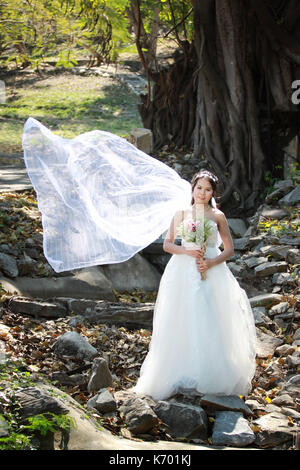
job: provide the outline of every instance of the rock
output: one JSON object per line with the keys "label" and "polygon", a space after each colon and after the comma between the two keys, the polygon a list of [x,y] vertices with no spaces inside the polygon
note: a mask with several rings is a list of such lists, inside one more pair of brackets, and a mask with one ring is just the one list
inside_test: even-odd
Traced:
{"label": "rock", "polygon": [[258,358],[266,358],[269,356],[273,356],[276,348],[281,345],[283,344],[283,340],[262,332],[259,328],[256,328],[257,340],[256,352]]}
{"label": "rock", "polygon": [[264,263],[268,262],[268,258],[264,257],[253,257],[252,255],[252,257],[245,259],[245,261],[246,265],[250,268],[252,268],[263,263]]}
{"label": "rock", "polygon": [[238,219],[228,218],[228,224],[234,236],[239,237],[243,237],[247,229],[245,222],[244,223],[243,219]]}
{"label": "rock", "polygon": [[25,248],[25,254],[31,258],[31,259],[38,260],[40,256],[41,252],[36,248],[32,248],[28,247],[29,248]]}
{"label": "rock", "polygon": [[286,393],[284,393],[281,395],[276,397],[272,400],[272,404],[274,405],[281,406],[285,405],[286,406],[294,408],[297,406],[291,396]]}
{"label": "rock", "polygon": [[18,249],[15,247],[10,246],[12,245],[5,244],[1,244],[0,247],[0,252],[6,253],[6,254],[15,256],[16,258],[18,255]]}
{"label": "rock", "polygon": [[96,409],[102,414],[116,411],[117,407],[116,402],[114,398],[110,392],[106,389],[105,388],[100,390],[96,398],[95,404],[94,408]]}
{"label": "rock", "polygon": [[285,356],[294,352],[295,351],[295,347],[288,344],[283,344],[275,349],[275,355],[284,356]]}
{"label": "rock", "polygon": [[285,394],[283,393],[287,393],[295,400],[299,400],[300,392],[300,374],[296,374],[289,378],[287,382],[283,384],[282,388],[278,393],[278,395]]}
{"label": "rock", "polygon": [[15,258],[7,254],[3,253],[0,252],[0,268],[3,272],[5,274],[11,278],[15,278],[17,277],[19,273],[16,260]]}
{"label": "rock", "polygon": [[244,270],[243,267],[233,262],[228,262],[227,265],[229,269],[230,269],[234,276],[241,276]]}
{"label": "rock", "polygon": [[174,438],[182,437],[189,438],[194,438],[207,439],[207,416],[204,410],[199,406],[183,403],[175,402],[171,402],[160,400],[155,407],[154,411],[159,418],[168,426],[170,435]]}
{"label": "rock", "polygon": [[290,273],[287,273],[284,272],[280,273],[274,273],[272,277],[272,284],[276,284],[282,286],[286,284],[290,284],[294,283],[294,280]]}
{"label": "rock", "polygon": [[292,418],[292,419],[296,421],[300,421],[300,413],[294,409],[283,406],[281,408],[281,413]]}
{"label": "rock", "polygon": [[[99,428],[99,423],[91,417],[87,415],[86,410],[78,406],[78,402],[65,392],[52,385],[43,385],[42,386],[47,393],[49,389],[59,400],[63,400],[64,404],[67,408],[70,416],[75,422],[75,427],[71,429],[67,440],[65,440],[63,450],[105,450],[109,451],[136,450],[144,451],[147,450],[165,452],[171,450],[186,450],[190,451],[195,450],[208,450],[211,448],[206,445],[198,445],[173,441],[164,441],[160,440],[152,442],[141,441],[125,439],[124,438],[112,433],[104,427]],[[55,450],[61,450],[60,441],[54,440]]]}
{"label": "rock", "polygon": [[63,306],[61,304],[57,304],[36,299],[30,299],[16,296],[10,299],[10,308],[14,313],[23,314],[27,314],[39,318],[39,317],[52,318],[58,318],[67,316],[67,309]]}
{"label": "rock", "polygon": [[249,245],[249,238],[247,237],[242,237],[240,238],[233,238],[234,249],[237,250],[242,251],[247,249]]}
{"label": "rock", "polygon": [[138,395],[130,389],[127,389],[123,390],[119,390],[113,393],[114,397],[117,402],[118,406],[121,406],[122,404],[131,403],[133,399],[140,398],[144,400],[152,409],[156,406],[156,402],[149,396],[144,394],[138,394]]}
{"label": "rock", "polygon": [[291,248],[287,251],[285,259],[287,263],[294,264],[299,264],[300,262],[300,254],[299,250],[294,248]]}
{"label": "rock", "polygon": [[15,392],[15,396],[18,409],[18,414],[23,418],[27,418],[34,415],[43,413],[66,414],[68,411],[61,400],[59,400],[50,395],[49,393],[44,391],[37,387],[25,387],[27,388],[20,389]]}
{"label": "rock", "polygon": [[298,368],[296,367],[300,366],[300,357],[291,355],[288,355],[286,359],[287,364],[291,367],[294,368]]}
{"label": "rock", "polygon": [[[146,433],[150,431],[157,425],[159,421],[157,416],[150,406],[147,401],[142,398],[135,396],[129,395],[128,398],[123,399],[122,405],[118,408],[122,416],[124,416],[126,425],[130,432],[134,434],[141,434]],[[114,394],[116,400],[117,399],[116,394]]]}
{"label": "rock", "polygon": [[93,309],[96,305],[104,303],[106,307],[109,303],[108,301],[102,300],[98,301],[94,299],[77,298],[61,297],[56,297],[56,298],[52,300],[55,301],[59,303],[64,305],[69,313],[73,315],[86,313],[87,309]]}
{"label": "rock", "polygon": [[280,272],[286,271],[288,268],[288,264],[284,261],[275,261],[273,262],[269,262],[263,263],[258,266],[255,267],[254,270],[255,275],[261,277],[268,276],[275,273]]}
{"label": "rock", "polygon": [[258,251],[263,254],[263,256],[270,254],[273,254],[273,250],[277,248],[277,246],[274,247],[273,245],[264,245],[257,248]]}
{"label": "rock", "polygon": [[288,216],[288,212],[286,210],[278,208],[274,208],[266,206],[265,206],[261,214],[261,216],[266,218],[281,219],[287,216]]}
{"label": "rock", "polygon": [[226,395],[219,395],[207,394],[202,397],[200,402],[203,407],[206,408],[220,410],[226,410],[242,412],[246,416],[252,415],[251,410],[240,397],[233,395],[230,396]]}
{"label": "rock", "polygon": [[0,438],[2,438],[8,436],[10,432],[10,428],[9,425],[3,415],[0,414]]}
{"label": "rock", "polygon": [[224,445],[239,447],[244,447],[254,442],[255,440],[255,435],[250,426],[247,420],[244,418],[242,413],[231,411],[217,411],[213,429],[212,440],[213,445],[225,446]]}
{"label": "rock", "polygon": [[131,132],[130,133],[129,141],[139,149],[146,153],[147,154],[151,154],[152,150],[152,134],[151,130],[144,128],[133,128]]}
{"label": "rock", "polygon": [[62,372],[56,371],[51,374],[51,380],[60,382],[59,383],[59,384],[64,385],[72,385],[70,386],[82,385],[86,382],[86,378],[84,375],[80,374],[69,375],[65,372]]}
{"label": "rock", "polygon": [[290,426],[289,421],[287,416],[281,413],[277,412],[271,412],[253,421],[254,425],[259,427],[260,431],[256,433],[255,445],[256,444],[261,447],[270,447],[275,446],[284,442],[291,440],[293,436],[298,429],[296,426]]}
{"label": "rock", "polygon": [[275,245],[277,246],[273,246],[268,250],[268,254],[271,254],[273,259],[278,260],[287,261],[286,258],[287,253],[291,250],[291,249],[290,245]]}
{"label": "rock", "polygon": [[278,200],[278,205],[281,206],[292,206],[300,203],[300,186],[297,186],[297,187],[287,194],[282,198]]}
{"label": "rock", "polygon": [[112,291],[112,284],[97,267],[91,267],[82,269],[69,276],[57,277],[33,278],[24,276],[13,280],[0,275],[0,282],[5,290],[14,293],[18,295],[44,299],[60,297],[82,298],[116,300],[115,296]]}
{"label": "rock", "polygon": [[172,163],[172,167],[176,170],[176,172],[180,173],[181,172],[183,168],[183,164],[176,162],[174,163]]}
{"label": "rock", "polygon": [[295,236],[295,237],[284,236],[280,238],[280,243],[283,244],[287,244],[291,245],[298,246],[300,245],[300,237]]}
{"label": "rock", "polygon": [[101,266],[106,279],[109,279],[114,289],[120,292],[131,290],[132,286],[147,291],[157,290],[160,282],[161,276],[154,266],[145,259],[138,253],[133,257],[124,263],[125,262]]}
{"label": "rock", "polygon": [[82,336],[76,332],[71,331],[64,334],[58,338],[54,345],[54,352],[59,356],[74,356],[79,359],[83,360],[87,359],[87,360],[91,359],[97,355],[98,351]]}
{"label": "rock", "polygon": [[265,200],[266,204],[270,204],[275,203],[289,192],[290,192],[293,187],[293,185],[292,181],[290,181],[290,185],[276,189],[271,193],[266,196]]}
{"label": "rock", "polygon": [[20,276],[33,275],[36,271],[36,267],[37,263],[25,253],[24,253],[23,257],[22,257],[17,261],[17,265],[19,273]]}
{"label": "rock", "polygon": [[88,384],[88,392],[91,393],[98,392],[99,390],[109,386],[112,386],[113,382],[111,374],[106,361],[103,357],[94,359]]}
{"label": "rock", "polygon": [[271,323],[271,322],[270,318],[266,315],[266,311],[265,307],[256,307],[252,308],[253,315],[254,317],[255,325],[259,326],[260,325],[267,325]]}
{"label": "rock", "polygon": [[289,303],[287,302],[281,302],[273,306],[269,309],[268,314],[270,316],[278,315],[286,312],[289,307]]}
{"label": "rock", "polygon": [[282,192],[286,194],[290,192],[294,187],[294,184],[292,179],[286,179],[282,180],[279,180],[274,183],[274,189],[278,189],[282,191]]}
{"label": "rock", "polygon": [[154,307],[154,303],[149,302],[145,303],[139,303],[137,302],[133,304],[101,302],[97,302],[95,308],[89,311],[84,312],[83,315],[84,321],[88,321],[90,323],[105,323],[126,326],[151,328],[152,326]]}
{"label": "rock", "polygon": [[162,255],[167,253],[163,250],[163,245],[165,237],[165,236],[167,233],[167,231],[163,234],[153,242],[142,250],[141,253],[149,255]]}
{"label": "rock", "polygon": [[261,403],[255,399],[250,399],[252,398],[245,400],[245,404],[252,410],[250,411],[265,411],[266,406],[264,405],[266,404]]}
{"label": "rock", "polygon": [[294,340],[299,340],[300,338],[300,328],[297,328],[297,329],[294,334],[293,337]]}
{"label": "rock", "polygon": [[275,302],[277,303],[281,301],[283,297],[279,294],[269,293],[265,293],[267,294],[261,294],[256,296],[249,299],[252,308],[253,307],[257,307],[266,306],[270,304]]}
{"label": "rock", "polygon": [[261,245],[265,242],[264,235],[260,234],[262,235],[253,236],[249,237],[248,244],[249,248],[254,248],[255,246],[255,250],[258,250]]}

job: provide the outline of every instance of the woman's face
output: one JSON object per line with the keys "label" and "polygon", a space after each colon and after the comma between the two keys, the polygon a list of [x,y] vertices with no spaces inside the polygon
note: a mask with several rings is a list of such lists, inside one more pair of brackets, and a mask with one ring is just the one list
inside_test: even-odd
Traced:
{"label": "woman's face", "polygon": [[199,178],[194,188],[193,193],[195,204],[203,204],[207,205],[212,197],[213,195],[213,189],[210,182],[206,178],[202,177],[204,178]]}

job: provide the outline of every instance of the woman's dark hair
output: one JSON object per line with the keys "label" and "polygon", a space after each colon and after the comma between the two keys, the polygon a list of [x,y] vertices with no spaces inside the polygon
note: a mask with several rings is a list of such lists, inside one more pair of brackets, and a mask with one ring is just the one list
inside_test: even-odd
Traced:
{"label": "woman's dark hair", "polygon": [[[213,196],[211,196],[217,199],[218,196],[216,194],[218,187],[218,179],[216,175],[207,170],[200,170],[200,171],[194,174],[191,181],[192,189],[192,193],[197,183],[200,178],[204,178],[208,179],[213,189]],[[192,195],[191,204],[192,205],[195,203],[194,198]],[[209,205],[212,206],[212,203],[210,198]],[[217,207],[218,206],[217,201],[216,202]]]}

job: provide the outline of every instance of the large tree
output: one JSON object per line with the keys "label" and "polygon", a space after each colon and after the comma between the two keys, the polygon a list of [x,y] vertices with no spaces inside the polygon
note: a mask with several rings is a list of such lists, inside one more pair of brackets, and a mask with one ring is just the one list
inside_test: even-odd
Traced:
{"label": "large tree", "polygon": [[[153,82],[151,99],[144,97],[141,113],[145,126],[153,129],[155,148],[172,141],[192,147],[199,160],[204,156],[207,166],[214,170],[220,178],[223,194],[220,203],[230,211],[244,212],[255,207],[259,200],[259,195],[264,185],[264,175],[267,170],[272,172],[283,164],[283,150],[293,136],[299,135],[299,107],[291,101],[293,81],[300,78],[300,7],[298,0],[193,0],[194,34],[192,40],[180,39],[180,32],[185,21],[174,17],[173,31],[178,37],[178,51],[174,59],[174,64],[166,68],[146,70]],[[139,5],[139,0],[132,0]]]}
{"label": "large tree", "polygon": [[[264,187],[264,176],[268,171],[274,176],[282,177],[284,149],[296,135],[300,141],[299,123],[300,105],[291,99],[294,92],[293,83],[300,78],[300,0],[42,0],[26,0],[0,0],[0,47],[21,49],[22,60],[29,60],[31,56],[38,60],[56,47],[55,38],[59,25],[59,39],[76,37],[75,43],[89,50],[97,64],[114,57],[116,50],[133,35],[141,61],[148,79],[148,92],[141,96],[140,113],[145,127],[152,129],[155,150],[169,143],[191,147],[199,164],[215,171],[220,179],[222,196],[220,203],[228,214],[251,211],[261,202],[260,194]],[[157,53],[158,38],[169,38],[177,45],[171,61],[161,61]],[[67,52],[64,40],[59,43],[60,54]]]}

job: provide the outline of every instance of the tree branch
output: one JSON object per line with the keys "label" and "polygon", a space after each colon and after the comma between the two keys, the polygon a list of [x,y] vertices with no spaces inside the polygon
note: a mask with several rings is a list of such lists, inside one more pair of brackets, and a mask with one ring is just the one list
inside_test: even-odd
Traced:
{"label": "tree branch", "polygon": [[184,17],[167,32],[163,37],[164,38],[165,38],[179,26],[184,22],[193,11],[193,6]]}

